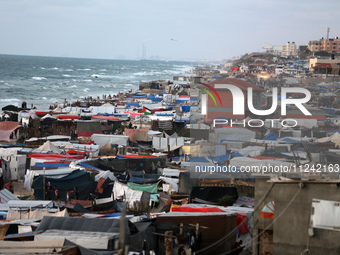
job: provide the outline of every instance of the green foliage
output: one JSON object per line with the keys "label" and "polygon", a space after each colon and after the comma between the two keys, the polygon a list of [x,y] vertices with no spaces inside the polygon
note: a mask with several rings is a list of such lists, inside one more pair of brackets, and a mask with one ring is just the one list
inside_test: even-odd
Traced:
{"label": "green foliage", "polygon": [[226,195],[224,196],[217,201],[219,201],[219,205],[222,206],[229,206],[233,205],[235,201],[232,197],[233,196]]}

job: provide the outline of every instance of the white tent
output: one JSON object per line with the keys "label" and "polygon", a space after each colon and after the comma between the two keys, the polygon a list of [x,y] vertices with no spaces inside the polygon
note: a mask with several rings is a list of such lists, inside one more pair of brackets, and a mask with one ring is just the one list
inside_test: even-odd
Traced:
{"label": "white tent", "polygon": [[335,145],[335,147],[340,147],[340,134],[337,132],[335,133],[329,137],[327,137],[321,138],[316,140],[316,142],[320,143],[333,142]]}
{"label": "white tent", "polygon": [[54,144],[49,141],[46,141],[43,145],[38,148],[38,149],[42,150],[46,150],[54,152],[52,153],[60,154],[62,151],[55,146]]}

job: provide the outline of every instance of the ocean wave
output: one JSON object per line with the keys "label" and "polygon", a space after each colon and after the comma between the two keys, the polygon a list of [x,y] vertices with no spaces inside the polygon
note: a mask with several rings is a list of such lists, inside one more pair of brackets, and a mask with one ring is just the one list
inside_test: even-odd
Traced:
{"label": "ocean wave", "polygon": [[104,69],[99,69],[99,71],[103,71],[106,72],[108,70]]}
{"label": "ocean wave", "polygon": [[74,86],[70,86],[69,88],[77,88],[77,85],[72,85]]}
{"label": "ocean wave", "polygon": [[83,89],[84,92],[87,92],[91,89],[88,88]]}
{"label": "ocean wave", "polygon": [[70,77],[70,75],[66,74],[61,75],[64,77]]}
{"label": "ocean wave", "polygon": [[90,79],[86,79],[82,81],[86,82],[92,82],[92,80]]}
{"label": "ocean wave", "polygon": [[92,69],[86,68],[84,69],[76,69],[79,71],[90,71]]}
{"label": "ocean wave", "polygon": [[48,78],[44,77],[32,77],[33,80],[45,80]]}
{"label": "ocean wave", "polygon": [[75,70],[71,69],[66,69],[63,71],[72,72]]}

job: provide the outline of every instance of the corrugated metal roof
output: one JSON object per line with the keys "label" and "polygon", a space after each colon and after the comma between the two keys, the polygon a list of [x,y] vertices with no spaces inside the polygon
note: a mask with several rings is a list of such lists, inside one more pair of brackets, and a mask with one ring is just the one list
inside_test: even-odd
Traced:
{"label": "corrugated metal roof", "polygon": [[1,200],[0,203],[2,204],[6,204],[9,202],[7,201],[14,200],[18,200],[20,199],[8,190],[6,189],[2,189],[4,190],[0,190],[0,196]]}

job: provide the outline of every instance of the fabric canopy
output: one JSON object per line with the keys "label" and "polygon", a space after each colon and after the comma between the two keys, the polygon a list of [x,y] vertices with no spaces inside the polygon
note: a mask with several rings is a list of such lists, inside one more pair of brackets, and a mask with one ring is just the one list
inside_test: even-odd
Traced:
{"label": "fabric canopy", "polygon": [[158,191],[158,183],[152,184],[147,184],[143,185],[130,182],[127,183],[129,184],[127,184],[129,188],[134,190],[143,191],[151,193],[157,193]]}
{"label": "fabric canopy", "polygon": [[18,127],[18,123],[17,122],[7,121],[2,121],[4,122],[0,122],[0,141],[6,141],[10,142],[10,136],[13,131]]}
{"label": "fabric canopy", "polygon": [[181,206],[179,207],[171,207],[171,211],[174,212],[196,212],[200,213],[205,212],[225,212],[217,207],[211,207],[197,208],[191,207]]}
{"label": "fabric canopy", "polygon": [[333,136],[328,137],[320,138],[322,139],[317,139],[316,142],[323,143],[329,142],[333,142],[334,143],[336,147],[340,147],[340,134],[337,132],[332,135]]}
{"label": "fabric canopy", "polygon": [[267,203],[263,208],[261,212],[261,217],[264,218],[272,218],[273,220],[274,216],[274,210],[275,206],[274,201],[270,201],[272,202]]}

